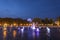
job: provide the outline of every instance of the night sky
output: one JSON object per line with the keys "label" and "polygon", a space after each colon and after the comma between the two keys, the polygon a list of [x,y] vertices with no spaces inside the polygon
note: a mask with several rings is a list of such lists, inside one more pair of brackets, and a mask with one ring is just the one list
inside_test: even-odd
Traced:
{"label": "night sky", "polygon": [[0,0],[0,17],[7,17],[18,18],[16,17],[24,18],[28,18],[32,17],[30,18],[36,17],[45,18],[46,17],[50,18],[54,18],[58,16],[60,16],[60,0],[27,0],[29,1],[25,0],[20,1],[22,0]]}

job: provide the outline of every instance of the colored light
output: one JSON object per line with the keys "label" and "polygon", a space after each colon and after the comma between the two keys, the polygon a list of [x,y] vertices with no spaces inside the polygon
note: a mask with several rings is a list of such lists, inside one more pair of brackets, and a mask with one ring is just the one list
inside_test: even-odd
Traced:
{"label": "colored light", "polygon": [[21,30],[22,34],[24,31],[24,26]]}
{"label": "colored light", "polygon": [[50,28],[46,27],[48,28],[46,28],[48,33],[50,33]]}
{"label": "colored light", "polygon": [[7,35],[7,31],[3,31],[3,36],[5,39]]}
{"label": "colored light", "polygon": [[6,23],[5,22],[4,27],[7,27],[8,24]]}
{"label": "colored light", "polygon": [[35,30],[39,32],[39,28],[38,28]]}
{"label": "colored light", "polygon": [[33,30],[35,30],[35,27],[32,27]]}
{"label": "colored light", "polygon": [[16,31],[14,29],[13,34],[14,39],[16,36]]}
{"label": "colored light", "polygon": [[17,29],[20,30],[20,28]]}

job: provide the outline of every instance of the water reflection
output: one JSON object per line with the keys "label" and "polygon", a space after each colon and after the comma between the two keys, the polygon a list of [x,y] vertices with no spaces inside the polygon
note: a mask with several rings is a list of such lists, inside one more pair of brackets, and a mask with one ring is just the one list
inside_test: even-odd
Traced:
{"label": "water reflection", "polygon": [[[49,28],[50,27],[42,28],[41,30],[40,28],[35,28],[35,30],[32,29],[30,28],[28,29],[28,28],[22,27],[22,28],[21,27],[18,27],[18,28],[9,28],[9,27],[7,28],[5,27],[5,28],[0,29],[0,39],[2,40],[3,39],[3,40],[49,40],[52,39],[53,40],[53,37],[54,39],[59,39],[60,35],[57,34],[60,34],[60,32],[56,28],[54,29],[53,28]],[[58,38],[55,37],[55,36],[57,36]],[[54,35],[56,35],[54,36]],[[59,36],[59,37],[58,37]],[[55,37],[55,38],[54,37]]]}
{"label": "water reflection", "polygon": [[32,32],[33,38],[35,38],[35,32],[34,31]]}
{"label": "water reflection", "polygon": [[5,31],[8,29],[6,27],[2,29]]}
{"label": "water reflection", "polygon": [[6,39],[7,33],[7,31],[3,31],[3,38]]}
{"label": "water reflection", "polygon": [[47,27],[46,30],[47,28],[47,35],[50,36],[50,28]]}
{"label": "water reflection", "polygon": [[16,34],[16,30],[14,30],[13,32],[13,36],[15,39],[17,32]]}
{"label": "water reflection", "polygon": [[37,37],[39,37],[39,33],[40,34],[38,29],[36,32]]}

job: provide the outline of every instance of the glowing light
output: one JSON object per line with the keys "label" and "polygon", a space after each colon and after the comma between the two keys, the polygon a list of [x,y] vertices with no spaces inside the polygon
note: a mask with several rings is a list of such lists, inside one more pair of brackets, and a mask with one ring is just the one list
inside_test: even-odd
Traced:
{"label": "glowing light", "polygon": [[8,28],[3,28],[4,31],[8,30],[6,29]]}
{"label": "glowing light", "polygon": [[34,30],[35,30],[35,24],[33,23],[31,28]]}
{"label": "glowing light", "polygon": [[16,31],[14,29],[13,33],[13,37],[16,37]]}
{"label": "glowing light", "polygon": [[47,32],[50,33],[50,28],[47,27]]}
{"label": "glowing light", "polygon": [[1,23],[0,26],[2,25]]}
{"label": "glowing light", "polygon": [[30,27],[32,24],[29,24]]}
{"label": "glowing light", "polygon": [[39,32],[39,28],[38,28],[35,30]]}
{"label": "glowing light", "polygon": [[33,30],[35,30],[35,27],[32,27]]}
{"label": "glowing light", "polygon": [[8,24],[6,23],[5,22],[4,27],[7,27]]}
{"label": "glowing light", "polygon": [[28,26],[30,24],[25,24]]}
{"label": "glowing light", "polygon": [[25,24],[24,25],[25,27]]}
{"label": "glowing light", "polygon": [[27,21],[32,22],[32,19],[30,18],[28,18]]}
{"label": "glowing light", "polygon": [[3,35],[5,39],[7,35],[7,31],[3,31]]}
{"label": "glowing light", "polygon": [[19,24],[22,26],[24,24]]}
{"label": "glowing light", "polygon": [[50,38],[50,28],[47,27],[47,34]]}
{"label": "glowing light", "polygon": [[20,30],[20,28],[17,29]]}
{"label": "glowing light", "polygon": [[12,25],[16,26],[18,24],[15,23]]}
{"label": "glowing light", "polygon": [[40,33],[38,32],[36,32],[37,37],[39,37]]}
{"label": "glowing light", "polygon": [[18,26],[18,32],[20,35],[20,28]]}
{"label": "glowing light", "polygon": [[11,27],[13,27],[12,23],[10,26]]}
{"label": "glowing light", "polygon": [[21,29],[21,30],[23,34],[24,28],[24,27]]}
{"label": "glowing light", "polygon": [[34,39],[35,37],[35,32],[32,33],[33,37]]}

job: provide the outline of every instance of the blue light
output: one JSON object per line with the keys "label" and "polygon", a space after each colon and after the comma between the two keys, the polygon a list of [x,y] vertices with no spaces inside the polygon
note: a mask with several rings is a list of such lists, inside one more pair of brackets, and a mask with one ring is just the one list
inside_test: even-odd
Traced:
{"label": "blue light", "polygon": [[20,33],[20,28],[18,28],[18,33]]}

